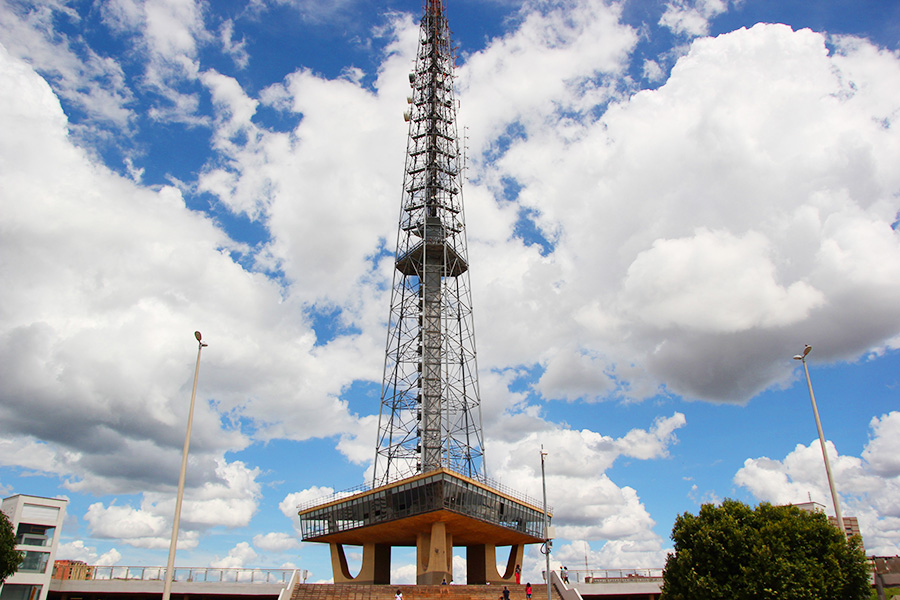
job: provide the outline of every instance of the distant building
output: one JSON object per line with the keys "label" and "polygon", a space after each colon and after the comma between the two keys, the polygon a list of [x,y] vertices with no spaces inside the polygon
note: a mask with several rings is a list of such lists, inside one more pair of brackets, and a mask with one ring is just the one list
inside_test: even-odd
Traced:
{"label": "distant building", "polygon": [[[842,516],[844,531],[848,539],[854,535],[861,536],[857,518],[852,516]],[[820,503],[809,501],[811,502],[792,504],[795,506],[809,512],[824,513],[826,508]],[[836,528],[838,526],[836,517],[829,516],[828,519]]]}
{"label": "distant building", "polygon": [[[842,519],[845,533],[848,538],[856,535],[861,537],[861,534],[857,518],[852,516],[842,516]],[[835,517],[828,516],[829,521],[837,527],[837,521]]]}
{"label": "distant building", "polygon": [[94,566],[88,564],[83,561],[71,560],[55,560],[52,579],[61,580],[89,580],[93,578],[94,570]]}
{"label": "distant building", "polygon": [[16,537],[16,549],[24,553],[24,559],[17,572],[0,585],[0,600],[46,600],[53,569],[54,560],[59,540],[59,534],[65,515],[67,500],[23,495],[16,495],[3,499],[1,508],[12,523]]}
{"label": "distant building", "polygon": [[875,575],[875,583],[876,587],[895,587],[900,586],[900,556],[888,557],[879,557],[873,556],[869,558]]}

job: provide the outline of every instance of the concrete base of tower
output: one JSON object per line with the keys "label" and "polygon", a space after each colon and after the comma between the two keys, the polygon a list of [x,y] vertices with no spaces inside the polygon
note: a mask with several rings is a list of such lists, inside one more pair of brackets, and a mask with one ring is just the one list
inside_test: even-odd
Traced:
{"label": "concrete base of tower", "polygon": [[[299,512],[304,541],[330,543],[335,583],[390,584],[391,547],[416,547],[417,584],[434,585],[453,581],[453,546],[467,548],[467,580],[468,584],[513,583],[516,566],[521,566],[526,544],[543,542],[544,513],[532,502],[516,498],[480,482],[445,469],[430,472],[367,491],[326,501]],[[356,576],[350,575],[343,547],[345,545],[363,546],[363,559],[360,571]],[[510,546],[505,572],[501,575],[496,568],[497,546]]]}
{"label": "concrete base of tower", "polygon": [[447,531],[446,522],[433,522],[430,531],[418,532],[416,545],[417,551],[417,585],[438,585],[444,582],[450,583],[453,579],[452,555],[453,549],[452,534]]}
{"label": "concrete base of tower", "polygon": [[520,544],[511,546],[504,574],[500,575],[496,567],[496,546],[489,544],[467,546],[467,584],[493,584],[514,583],[516,566],[521,566],[524,556],[524,545]]}
{"label": "concrete base of tower", "polygon": [[367,543],[363,545],[363,557],[361,571],[354,577],[350,574],[343,544],[330,543],[334,583],[379,584],[390,584],[391,546],[386,544]]}
{"label": "concrete base of tower", "polygon": [[[454,581],[452,534],[448,533],[445,523],[437,522],[432,524],[431,531],[417,534],[417,567],[416,584],[421,585],[437,585]],[[360,571],[355,577],[350,574],[343,544],[331,543],[332,565],[335,583],[372,584],[390,584],[391,546],[387,544],[367,543],[363,545],[363,556]],[[466,545],[467,569],[467,583],[473,585],[514,583],[515,568],[522,565],[524,554],[524,545],[514,545],[510,547],[505,571],[501,576],[496,567],[496,547],[491,544]]]}

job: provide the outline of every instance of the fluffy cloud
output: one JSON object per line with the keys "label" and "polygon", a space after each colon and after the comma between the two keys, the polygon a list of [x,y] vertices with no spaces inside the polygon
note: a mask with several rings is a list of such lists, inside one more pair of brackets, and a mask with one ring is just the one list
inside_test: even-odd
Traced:
{"label": "fluffy cloud", "polygon": [[471,157],[477,164],[482,164],[481,152],[497,151],[510,124],[520,124],[558,126],[561,112],[587,110],[608,100],[616,91],[598,78],[603,74],[620,74],[626,67],[629,52],[637,42],[637,33],[619,22],[621,7],[596,0],[585,0],[571,4],[555,3],[529,3],[521,24],[506,36],[492,41],[486,48],[467,57],[459,71],[461,104],[466,107],[460,116],[470,128],[470,142],[477,151]]}
{"label": "fluffy cloud", "polygon": [[[121,493],[170,489],[179,465],[193,363],[191,330],[201,328],[210,344],[201,367],[202,395],[195,409],[188,485],[211,497],[235,486],[231,476],[256,477],[254,470],[223,471],[222,453],[247,446],[246,434],[227,425],[235,410],[252,409],[263,433],[270,425],[278,436],[334,435],[352,430],[355,422],[336,394],[357,375],[335,380],[335,369],[317,361],[360,364],[352,355],[364,350],[347,341],[311,352],[316,340],[296,301],[283,301],[279,285],[232,262],[228,252],[241,250],[210,221],[187,209],[175,188],[143,189],[95,164],[67,138],[66,118],[50,88],[23,63],[0,50],[0,74],[6,84],[0,94],[0,117],[5,134],[0,145],[5,167],[2,173],[3,254],[14,259],[3,263],[5,313],[0,338],[4,392],[2,415],[4,442],[16,449],[17,464],[65,476],[71,489]],[[231,523],[244,523],[254,509],[253,492]],[[282,334],[266,336],[267,353],[261,350],[257,327]],[[255,393],[247,387],[255,379],[262,387]],[[304,412],[300,397],[308,398],[310,410]],[[248,393],[260,399],[247,404]],[[122,368],[110,368],[114,359]]]}
{"label": "fluffy cloud", "polygon": [[[596,551],[591,549],[584,541],[579,540],[566,544],[560,544],[554,545],[551,557],[551,569],[558,570],[560,566],[566,566],[569,570],[579,568],[587,561],[587,565],[600,565],[604,568],[615,569],[633,569],[637,568],[658,569],[664,564],[667,551],[661,547],[660,540],[612,540],[605,543],[600,550]],[[570,574],[570,580],[574,579],[574,574]],[[544,566],[540,560],[539,565]]]}
{"label": "fluffy cloud", "polygon": [[[99,538],[114,539],[138,548],[162,549],[169,547],[172,529],[165,518],[148,510],[138,509],[128,506],[113,506],[105,507],[100,503],[93,503],[84,517],[90,528],[92,536]],[[179,530],[178,546],[185,549],[195,548],[198,544],[199,537],[196,531]]]}
{"label": "fluffy cloud", "polygon": [[709,24],[711,19],[727,11],[729,0],[672,0],[666,4],[666,8],[660,20],[659,24],[671,30],[674,33],[694,37],[708,34]]}
{"label": "fluffy cloud", "polygon": [[[168,187],[155,192],[141,189],[94,164],[67,139],[66,119],[48,86],[22,63],[0,51],[0,71],[6,84],[0,94],[4,135],[0,147],[6,168],[2,171],[3,254],[14,259],[3,264],[3,276],[12,284],[4,293],[5,314],[0,337],[4,391],[2,418],[4,434],[25,443],[41,439],[44,453],[56,453],[55,462],[68,466],[73,488],[96,484],[98,491],[124,490],[91,478],[94,474],[119,483],[130,480],[143,490],[160,486],[160,476],[177,472],[192,365],[189,351],[176,358],[162,349],[183,346],[175,341],[203,320],[198,311],[216,306],[213,293],[195,295],[180,287],[192,279],[199,289],[224,283],[219,277],[247,280],[221,251],[231,244],[210,222],[187,211],[178,192]],[[218,412],[201,400],[195,414],[193,447],[201,458],[247,444],[240,431],[221,431]],[[113,357],[127,357],[134,361],[122,370],[109,368]],[[143,473],[143,482],[133,479],[136,472]],[[43,177],[48,171],[57,174],[51,180]],[[254,290],[244,299],[259,298]],[[205,246],[202,259],[195,250]],[[173,261],[178,255],[192,259]],[[214,371],[206,374],[211,384]],[[146,243],[134,245],[141,236]]]}
{"label": "fluffy cloud", "polygon": [[196,55],[199,46],[211,40],[213,35],[207,28],[203,16],[203,3],[198,0],[112,0],[101,5],[104,21],[111,31],[126,39],[144,52],[147,57],[142,84],[155,90],[163,101],[156,104],[149,112],[151,117],[195,124],[202,123],[203,119],[197,114],[199,99],[197,93],[184,86],[195,80],[198,74]]}
{"label": "fluffy cloud", "polygon": [[874,417],[870,425],[873,432],[873,436],[863,453],[862,457],[874,472],[885,477],[900,477],[900,412],[893,412],[881,417]]}
{"label": "fluffy cloud", "polygon": [[[825,303],[822,294],[805,282],[795,282],[786,288],[777,282],[775,265],[768,258],[767,240],[757,232],[750,232],[740,239],[725,231],[712,232],[701,228],[689,237],[674,240],[662,239],[654,241],[652,247],[638,254],[628,269],[622,288],[622,298],[634,315],[654,327],[664,329],[680,326],[703,332],[722,332],[729,333],[757,328],[771,328],[789,325],[809,315],[810,311]],[[696,298],[705,298],[708,310],[701,314],[695,307]]]}
{"label": "fluffy cloud", "polygon": [[[783,462],[765,457],[745,460],[744,466],[735,476],[735,483],[747,487],[758,497],[777,504],[799,503],[810,497],[823,504],[831,505],[829,488],[824,470],[823,459],[819,442],[815,440],[808,446],[798,444],[794,451],[785,458]],[[854,468],[854,460],[850,457],[838,457],[833,445],[829,441],[826,445],[835,472]]]}
{"label": "fluffy cloud", "polygon": [[[630,457],[642,460],[662,459],[668,455],[668,448],[677,441],[674,432],[685,425],[685,417],[678,412],[670,417],[659,417],[648,430],[634,429],[621,438],[614,438],[591,431],[554,428],[546,423],[532,434],[522,432],[523,419],[513,426],[519,433],[506,439],[489,439],[489,473],[503,473],[504,481],[515,481],[519,491],[533,497],[539,505],[542,488],[540,458],[537,449],[543,447],[548,454],[546,472],[548,502],[553,508],[553,520],[558,537],[570,540],[606,540],[598,556],[605,565],[648,565],[662,556],[662,540],[651,530],[655,524],[633,488],[619,486],[605,473],[619,457]],[[535,580],[537,573],[529,573]]]}
{"label": "fluffy cloud", "polygon": [[259,556],[248,542],[240,542],[228,552],[227,556],[210,562],[210,566],[214,568],[243,568],[246,564],[255,560]]}
{"label": "fluffy cloud", "polygon": [[163,533],[165,529],[165,520],[159,516],[155,515],[129,507],[110,506],[105,508],[99,503],[91,505],[85,518],[93,527],[93,533],[99,537],[120,538],[125,539],[151,536]]}
{"label": "fluffy cloud", "polygon": [[262,550],[269,552],[282,552],[299,547],[299,543],[295,537],[282,532],[271,532],[264,535],[257,535],[253,537],[253,545]]}
{"label": "fluffy cloud", "polygon": [[82,561],[90,565],[107,566],[111,566],[117,564],[122,557],[121,553],[113,547],[102,555],[98,553],[95,547],[86,546],[82,540],[76,540],[70,543],[60,543],[57,550],[56,560],[71,560]]}
{"label": "fluffy cloud", "polygon": [[416,565],[404,565],[396,568],[392,568],[390,575],[392,583],[411,585],[416,583]]}
{"label": "fluffy cloud", "polygon": [[[409,20],[393,22],[398,31],[397,43],[389,46],[375,84],[376,94],[347,79],[328,80],[302,69],[263,93],[264,102],[303,117],[292,134],[262,130],[250,121],[257,101],[247,98],[234,80],[209,72],[202,79],[210,87],[217,110],[216,140],[224,160],[212,165],[200,176],[199,189],[214,193],[234,211],[267,221],[270,240],[255,256],[260,267],[281,272],[290,283],[290,292],[296,300],[320,303],[322,311],[341,310],[345,324],[361,328],[367,334],[380,330],[387,298],[380,290],[389,274],[379,248],[396,234],[396,175],[402,171],[405,132],[398,108],[404,106],[408,88],[404,83],[416,39]],[[380,335],[375,340],[353,339],[353,346],[378,353],[383,342]],[[329,165],[354,165],[337,178]],[[236,131],[246,132],[248,142],[236,145],[232,140]],[[323,223],[335,223],[335,227],[322,227]],[[384,150],[373,154],[375,146]]]}
{"label": "fluffy cloud", "polygon": [[[826,444],[843,515],[857,517],[867,553],[878,555],[896,555],[900,549],[900,508],[897,503],[900,492],[900,473],[892,469],[896,459],[896,443],[900,412],[892,412],[872,420],[872,436],[861,457],[839,456],[831,441]],[[800,444],[782,460],[766,458],[748,459],[735,476],[734,482],[748,489],[760,500],[780,504],[805,502],[809,498],[826,506],[826,512],[834,514],[819,441],[815,440],[807,446]]]}
{"label": "fluffy cloud", "polygon": [[[201,534],[216,526],[239,527],[248,525],[258,506],[260,487],[256,480],[260,470],[247,468],[243,463],[218,461],[212,480],[187,490],[184,498],[179,529],[179,546],[186,548],[196,547]],[[132,546],[146,548],[167,548],[171,540],[172,520],[175,510],[175,500],[171,493],[144,492],[140,508],[125,505],[93,503],[85,516],[92,535],[98,538],[119,539]]]}
{"label": "fluffy cloud", "polygon": [[[545,252],[498,217],[472,221],[473,254],[487,258],[473,267],[474,290],[491,289],[488,298],[479,297],[480,365],[507,367],[535,357],[545,372],[539,390],[546,397],[572,399],[591,386],[605,397],[644,398],[664,389],[686,397],[743,403],[764,389],[788,381],[796,340],[812,340],[829,351],[819,359],[857,356],[871,349],[894,345],[900,322],[900,310],[894,299],[900,295],[900,238],[894,228],[900,179],[891,165],[900,157],[889,123],[900,91],[900,62],[861,40],[846,40],[830,55],[822,35],[777,24],[760,26],[695,41],[661,88],[643,91],[610,106],[602,117],[562,115],[542,121],[519,121],[519,130],[481,176],[474,195],[482,202],[482,186],[500,198],[514,193],[520,217],[529,220],[544,239]],[[530,323],[528,328],[510,326],[510,322]],[[510,210],[501,200],[496,210]]]}
{"label": "fluffy cloud", "polygon": [[55,35],[54,19],[58,18],[78,25],[79,17],[76,11],[47,3],[22,2],[16,0],[0,5],[0,37],[9,54],[26,59],[40,72],[53,82],[56,93],[82,110],[95,122],[115,125],[119,128],[128,128],[135,116],[132,106],[135,96],[126,83],[122,67],[115,59],[98,55],[79,37]]}

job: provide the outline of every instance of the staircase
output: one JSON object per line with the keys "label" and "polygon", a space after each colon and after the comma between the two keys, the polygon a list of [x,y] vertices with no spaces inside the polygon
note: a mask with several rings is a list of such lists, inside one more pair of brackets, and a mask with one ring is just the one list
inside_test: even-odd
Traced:
{"label": "staircase", "polygon": [[[369,585],[347,584],[297,584],[292,593],[291,600],[393,600],[398,589],[403,593],[403,600],[502,600],[503,585]],[[526,600],[525,585],[507,584],[510,594],[510,600]],[[532,584],[532,600],[542,600],[547,598],[547,589],[545,584],[537,585]],[[553,600],[562,600],[554,587]]]}

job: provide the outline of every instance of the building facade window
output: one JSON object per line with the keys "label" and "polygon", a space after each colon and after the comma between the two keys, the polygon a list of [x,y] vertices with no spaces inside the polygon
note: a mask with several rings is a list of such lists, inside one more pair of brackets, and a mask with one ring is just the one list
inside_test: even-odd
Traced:
{"label": "building facade window", "polygon": [[48,552],[24,551],[24,559],[19,567],[18,572],[25,573],[44,573],[47,569],[50,553]]}
{"label": "building facade window", "polygon": [[16,544],[47,547],[52,545],[54,535],[55,531],[55,527],[47,525],[40,525],[25,523],[19,523],[16,535]]}
{"label": "building facade window", "polygon": [[0,600],[36,600],[40,597],[42,586],[38,585],[5,584],[0,591]]}

